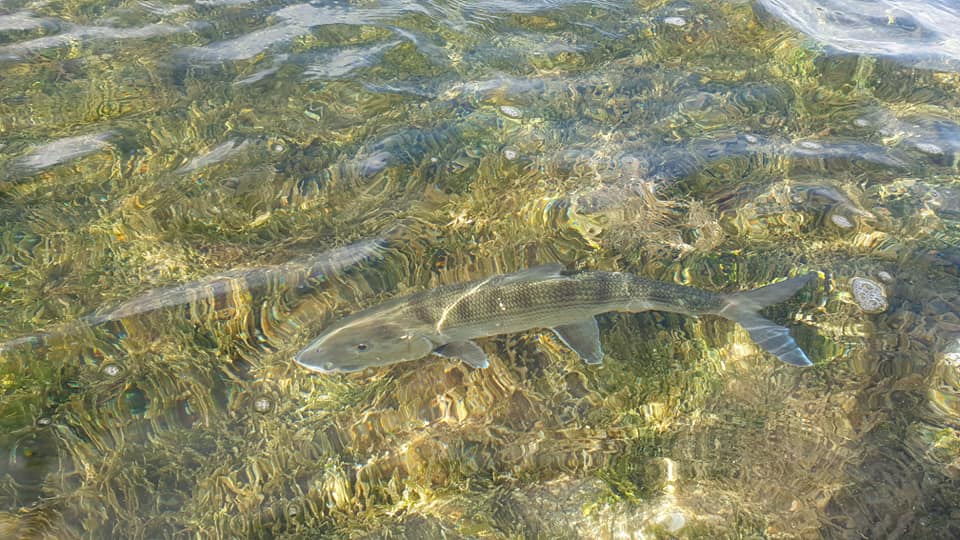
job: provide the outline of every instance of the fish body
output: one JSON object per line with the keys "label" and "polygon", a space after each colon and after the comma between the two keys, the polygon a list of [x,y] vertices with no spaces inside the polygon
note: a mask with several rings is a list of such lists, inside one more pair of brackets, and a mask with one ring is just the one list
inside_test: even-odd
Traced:
{"label": "fish body", "polygon": [[786,363],[801,366],[812,365],[785,328],[759,316],[758,309],[787,299],[817,275],[812,273],[750,291],[722,294],[643,278],[629,273],[599,272],[566,273],[561,265],[549,264],[510,274],[497,275],[475,281],[448,285],[395,299],[348,316],[327,329],[294,357],[297,363],[317,372],[347,372],[421,358],[430,354],[461,359],[478,369],[489,365],[485,354],[473,339],[540,328],[551,328],[560,339],[588,363],[599,364],[604,359],[595,316],[609,311],[634,312],[653,310],[695,315],[706,314],[722,316],[742,324],[757,344]]}
{"label": "fish body", "polygon": [[[271,290],[282,290],[307,285],[365,262],[380,258],[386,253],[390,237],[372,238],[285,263],[254,268],[236,269],[195,281],[150,291],[112,307],[102,309],[81,318],[38,333],[0,342],[0,353],[47,345],[57,339],[69,337],[103,324],[180,306],[190,306],[192,313],[201,315],[239,304],[249,296]],[[395,236],[400,233],[387,231]]]}

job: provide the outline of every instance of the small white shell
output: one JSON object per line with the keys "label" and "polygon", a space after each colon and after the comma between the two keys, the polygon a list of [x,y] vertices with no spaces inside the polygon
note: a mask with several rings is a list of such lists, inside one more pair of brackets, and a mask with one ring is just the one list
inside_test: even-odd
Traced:
{"label": "small white shell", "polygon": [[871,280],[860,277],[855,277],[850,282],[854,298],[856,302],[864,312],[871,313],[878,313],[886,310],[889,306],[883,286]]}

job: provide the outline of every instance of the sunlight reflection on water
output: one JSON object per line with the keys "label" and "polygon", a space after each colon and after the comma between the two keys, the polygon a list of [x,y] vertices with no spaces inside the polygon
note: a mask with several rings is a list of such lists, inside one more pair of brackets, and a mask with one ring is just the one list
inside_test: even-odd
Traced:
{"label": "sunlight reflection on water", "polygon": [[885,56],[916,66],[938,69],[960,70],[960,5],[950,0],[758,0],[771,13],[820,43],[845,53]]}

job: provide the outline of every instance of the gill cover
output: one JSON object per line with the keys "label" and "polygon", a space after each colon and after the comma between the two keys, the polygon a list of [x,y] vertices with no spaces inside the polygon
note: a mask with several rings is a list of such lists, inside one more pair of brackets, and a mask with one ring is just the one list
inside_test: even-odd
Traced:
{"label": "gill cover", "polygon": [[367,367],[385,365],[420,358],[429,355],[435,346],[430,340],[422,336],[411,334],[407,329],[396,323],[383,323],[377,320],[361,320],[331,327],[293,357],[297,363],[311,370],[321,372],[349,372],[361,370]]}

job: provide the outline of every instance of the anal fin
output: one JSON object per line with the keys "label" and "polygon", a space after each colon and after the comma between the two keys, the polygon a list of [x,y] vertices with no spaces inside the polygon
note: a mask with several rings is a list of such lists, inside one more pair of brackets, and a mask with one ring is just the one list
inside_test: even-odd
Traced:
{"label": "anal fin", "polygon": [[596,319],[592,318],[576,323],[556,327],[551,330],[570,348],[578,354],[587,364],[596,365],[602,363],[604,356],[599,338],[599,331]]}

